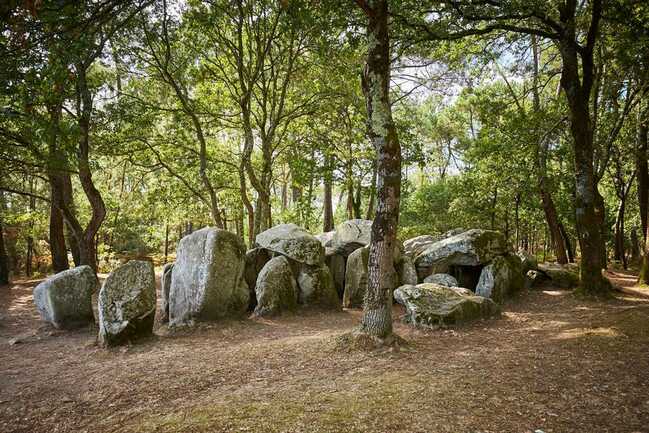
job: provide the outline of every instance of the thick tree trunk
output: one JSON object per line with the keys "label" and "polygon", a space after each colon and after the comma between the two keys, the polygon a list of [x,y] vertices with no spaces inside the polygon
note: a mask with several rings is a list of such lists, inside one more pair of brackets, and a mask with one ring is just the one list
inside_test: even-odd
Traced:
{"label": "thick tree trunk", "polygon": [[625,253],[625,245],[624,230],[625,220],[624,222],[625,214],[625,198],[622,198],[619,205],[618,210],[616,217],[614,237],[615,242],[614,255],[615,260],[622,262],[624,269],[627,269],[627,261]]}
{"label": "thick tree trunk", "polygon": [[[70,268],[69,267],[64,232],[64,222],[60,209],[54,205],[55,192],[51,192],[51,197],[52,203],[50,207],[49,232],[49,243],[52,260],[52,267],[54,272],[57,273]],[[51,185],[51,189],[56,188]]]}
{"label": "thick tree trunk", "polygon": [[388,5],[386,0],[371,0],[363,3],[368,17],[368,56],[363,78],[363,90],[366,98],[368,117],[368,132],[377,153],[377,208],[372,227],[368,269],[368,284],[365,296],[363,316],[361,322],[361,331],[374,337],[384,339],[392,334],[392,290],[394,289],[395,271],[393,264],[393,257],[396,240],[399,211],[401,176],[401,152],[396,130],[392,117],[389,96],[390,70],[390,49],[388,25]]}
{"label": "thick tree trunk", "polygon": [[[575,198],[576,222],[578,227],[581,256],[580,276],[582,280],[578,291],[590,295],[607,295],[611,288],[611,284],[602,273],[606,266],[603,232],[605,211],[603,199],[599,192],[594,169],[593,129],[589,108],[590,95],[593,78],[593,46],[589,46],[581,52],[581,66],[578,57],[575,30],[574,10],[562,11],[562,19],[567,27],[560,43],[560,50],[563,63],[561,85],[568,101],[571,129],[573,140],[576,191]],[[593,15],[601,13],[601,2],[595,2],[596,10]],[[596,35],[597,20],[594,19],[593,27]],[[581,81],[579,74],[580,68],[582,72]]]}
{"label": "thick tree trunk", "polygon": [[631,251],[631,259],[632,263],[637,264],[639,260],[640,256],[640,248],[638,236],[636,228],[633,228],[630,233]]}
{"label": "thick tree trunk", "polygon": [[[71,177],[69,173],[61,173],[62,197],[64,204],[76,218],[76,208],[73,195]],[[78,267],[81,263],[79,245],[72,228],[67,222],[65,225],[66,231],[66,240],[70,251],[72,255],[74,264]],[[67,259],[67,252],[66,254],[66,261]]]}

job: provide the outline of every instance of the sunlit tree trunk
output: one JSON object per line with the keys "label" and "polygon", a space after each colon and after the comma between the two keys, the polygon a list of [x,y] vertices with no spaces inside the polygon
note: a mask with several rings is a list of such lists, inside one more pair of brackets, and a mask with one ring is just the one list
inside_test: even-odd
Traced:
{"label": "sunlit tree trunk", "polygon": [[368,284],[365,296],[363,315],[361,321],[361,331],[374,337],[384,339],[392,334],[392,292],[394,288],[394,275],[393,256],[396,243],[400,196],[401,174],[401,150],[392,116],[389,98],[390,70],[390,50],[388,20],[388,3],[384,0],[357,1],[368,17],[367,35],[368,39],[368,50],[367,61],[363,77],[363,90],[366,98],[368,118],[368,132],[377,154],[377,208],[372,227],[368,269]]}

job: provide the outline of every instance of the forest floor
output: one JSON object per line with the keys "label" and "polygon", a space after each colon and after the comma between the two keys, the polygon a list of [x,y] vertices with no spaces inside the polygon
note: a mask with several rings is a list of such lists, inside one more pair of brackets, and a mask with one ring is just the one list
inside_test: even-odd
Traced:
{"label": "forest floor", "polygon": [[[503,317],[450,330],[422,331],[396,323],[396,331],[410,343],[406,349],[390,353],[342,352],[336,349],[336,338],[359,322],[360,311],[351,310],[327,314],[318,313],[267,320],[244,320],[201,326],[191,331],[171,334],[157,324],[155,337],[140,344],[108,351],[95,345],[95,328],[63,333],[40,324],[30,293],[36,281],[20,281],[0,294],[0,432],[261,432],[481,432],[649,432],[649,289],[627,289],[609,301],[578,300],[568,291],[549,290],[525,292],[504,307]],[[610,273],[615,283],[627,287],[633,286],[634,276],[623,273]],[[395,307],[395,316],[404,313]]]}

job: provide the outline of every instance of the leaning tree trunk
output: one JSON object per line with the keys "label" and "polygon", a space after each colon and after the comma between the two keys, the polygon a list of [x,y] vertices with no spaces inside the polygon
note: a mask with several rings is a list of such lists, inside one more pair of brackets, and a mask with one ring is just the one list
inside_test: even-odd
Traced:
{"label": "leaning tree trunk", "polygon": [[561,234],[560,223],[554,203],[548,191],[546,191],[544,187],[540,187],[540,196],[541,194],[543,208],[550,234],[551,241],[557,262],[561,264],[565,264],[568,263],[568,258],[566,254],[566,248],[563,235]]}
{"label": "leaning tree trunk", "polygon": [[372,227],[368,269],[368,280],[360,331],[373,337],[384,339],[392,335],[392,292],[395,280],[394,275],[393,256],[396,243],[400,196],[401,174],[401,152],[396,130],[392,117],[389,96],[390,70],[390,54],[388,20],[388,6],[386,0],[371,0],[361,3],[368,17],[368,50],[367,61],[363,77],[363,90],[366,98],[368,118],[368,132],[377,153],[377,208]]}

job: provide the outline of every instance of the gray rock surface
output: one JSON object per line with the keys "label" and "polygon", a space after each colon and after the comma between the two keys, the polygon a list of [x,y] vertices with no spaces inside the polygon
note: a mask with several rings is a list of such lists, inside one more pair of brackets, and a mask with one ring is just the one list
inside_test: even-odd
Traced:
{"label": "gray rock surface", "polygon": [[410,285],[401,286],[394,291],[394,299],[406,308],[405,322],[417,326],[434,328],[463,323],[483,318],[499,315],[499,308],[492,300],[477,296],[464,295],[451,288],[434,284],[420,284],[416,286]]}
{"label": "gray rock surface", "polygon": [[88,266],[79,266],[74,268],[60,272],[37,285],[33,291],[34,302],[42,319],[59,329],[70,329],[94,323],[94,318],[91,298],[98,285],[98,281],[92,269]]}
{"label": "gray rock surface", "polygon": [[256,240],[256,245],[265,249],[285,256],[299,263],[304,263],[310,265],[318,265],[324,262],[324,248],[317,238],[300,227],[294,224],[280,224],[269,229],[257,235]]}
{"label": "gray rock surface", "polygon": [[410,257],[405,254],[397,265],[397,270],[399,277],[399,285],[415,285],[418,283],[418,279],[416,269],[414,263]]}
{"label": "gray rock surface", "polygon": [[247,251],[245,257],[245,266],[244,277],[249,290],[250,297],[249,300],[248,311],[253,311],[257,305],[256,288],[256,284],[258,276],[262,269],[271,258],[270,253],[266,250],[262,248],[254,248]]}
{"label": "gray rock surface", "polygon": [[98,297],[99,327],[99,340],[103,345],[111,346],[133,341],[152,334],[156,305],[156,296],[154,266],[151,262],[133,260],[111,272],[103,284]]}
{"label": "gray rock surface", "polygon": [[345,278],[345,288],[343,296],[343,307],[347,308],[362,307],[364,295],[367,288],[368,268],[369,248],[360,248],[351,253],[347,259]]}
{"label": "gray rock surface", "polygon": [[507,244],[503,235],[495,231],[476,229],[472,229],[431,244],[415,258],[415,265],[417,269],[418,275],[421,280],[433,273],[447,273],[452,265],[469,266],[487,265],[494,257],[507,253]]}
{"label": "gray rock surface", "polygon": [[440,240],[440,236],[426,235],[421,235],[404,241],[404,254],[414,259],[417,255],[424,251],[427,247]]}
{"label": "gray rock surface", "polygon": [[160,320],[163,324],[169,321],[169,291],[170,293],[172,275],[174,263],[168,263],[163,266],[161,281],[161,295],[162,299],[161,306],[161,315]]}
{"label": "gray rock surface", "polygon": [[343,256],[339,254],[332,254],[327,256],[326,255],[325,263],[329,268],[332,275],[334,281],[334,285],[338,294],[338,295],[341,300],[344,292],[345,273],[346,269],[346,263],[347,259]]}
{"label": "gray rock surface", "polygon": [[424,279],[424,283],[430,283],[437,284],[442,286],[451,287],[458,287],[458,282],[456,278],[449,274],[443,273],[437,274],[432,274],[428,276]]}
{"label": "gray rock surface", "polygon": [[328,267],[324,265],[316,267],[306,265],[302,265],[299,269],[297,280],[299,291],[298,302],[302,305],[324,309],[340,309],[341,305],[338,295],[334,285],[334,280]]}
{"label": "gray rock surface", "polygon": [[267,262],[260,272],[257,279],[255,291],[256,291],[256,297],[258,301],[254,311],[255,316],[274,316],[289,311],[295,311],[298,306],[298,287],[287,258],[283,256],[277,256]]}
{"label": "gray rock surface", "polygon": [[250,293],[244,277],[245,257],[245,247],[240,239],[233,233],[219,229],[207,227],[186,236],[180,241],[177,251],[177,256],[172,276],[169,304],[170,326],[190,325],[195,321],[217,320],[226,317],[242,315],[248,309]]}
{"label": "gray rock surface", "polygon": [[505,255],[496,257],[488,265],[483,268],[481,275],[475,290],[476,295],[492,299],[497,303],[501,303],[508,297],[514,293],[524,288],[525,284],[525,274],[519,258],[511,253]]}
{"label": "gray rock surface", "polygon": [[332,230],[333,231],[325,232],[315,235],[315,236],[321,243],[323,247],[328,248],[329,248],[333,247],[334,239],[336,231]]}
{"label": "gray rock surface", "polygon": [[543,263],[538,265],[538,270],[545,278],[550,280],[547,284],[557,288],[570,289],[578,286],[580,281],[578,266],[572,265],[562,265],[554,263]]}
{"label": "gray rock surface", "polygon": [[333,239],[333,247],[337,253],[341,254],[346,257],[359,248],[369,245],[371,236],[372,220],[354,219],[343,222],[337,226],[335,232]]}

